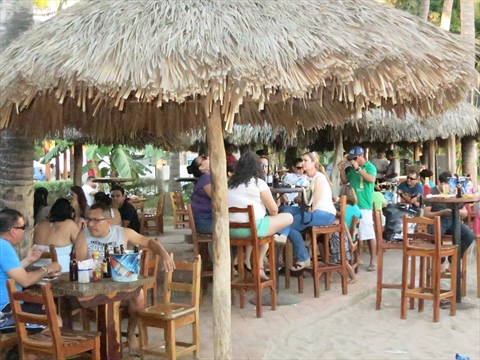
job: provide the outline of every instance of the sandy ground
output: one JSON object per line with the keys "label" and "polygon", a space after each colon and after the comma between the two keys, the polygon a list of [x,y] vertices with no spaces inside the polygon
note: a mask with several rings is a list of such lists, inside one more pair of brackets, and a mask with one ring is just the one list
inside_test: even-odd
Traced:
{"label": "sandy ground", "polygon": [[[238,305],[238,298],[232,308],[232,349],[234,359],[426,359],[455,359],[456,352],[474,359],[480,359],[480,299],[476,298],[476,275],[475,258],[468,265],[468,296],[463,300],[475,306],[468,310],[459,310],[454,318],[449,316],[449,310],[441,310],[439,323],[433,323],[432,303],[425,301],[425,312],[419,313],[415,310],[409,310],[407,320],[400,320],[400,290],[387,290],[383,292],[382,310],[375,311],[375,294],[376,272],[367,272],[364,264],[360,270],[357,283],[348,287],[348,295],[342,296],[339,276],[335,276],[330,291],[324,291],[322,285],[320,298],[313,298],[313,282],[311,277],[305,278],[305,290],[303,294],[297,294],[295,278],[290,289],[285,289],[284,280],[281,276],[279,294],[289,293],[299,297],[300,304],[280,307],[274,312],[268,307],[263,308],[263,318],[255,318],[255,306],[249,303],[241,310]],[[213,315],[211,295],[206,294],[200,307],[201,326],[201,359],[213,359]],[[189,229],[181,230],[167,227],[165,235],[160,238],[167,250],[175,253],[176,260],[193,259],[192,245],[184,243],[184,234],[190,233]],[[384,280],[394,283],[399,282],[401,271],[401,251],[387,251],[385,257]],[[187,327],[177,331],[177,339],[190,340],[191,330]],[[163,339],[162,330],[152,330],[150,334],[152,341]],[[364,263],[368,263],[368,255],[364,253]],[[181,359],[192,359],[192,355],[187,355]]]}

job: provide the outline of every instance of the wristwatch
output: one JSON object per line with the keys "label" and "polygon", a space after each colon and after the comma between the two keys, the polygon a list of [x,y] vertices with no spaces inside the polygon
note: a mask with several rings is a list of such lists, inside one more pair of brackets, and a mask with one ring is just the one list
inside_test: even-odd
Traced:
{"label": "wristwatch", "polygon": [[357,169],[354,170],[357,172],[359,172],[361,169],[360,165]]}
{"label": "wristwatch", "polygon": [[45,271],[45,275],[43,276],[47,276],[49,272],[49,271],[46,267],[42,266],[41,268]]}

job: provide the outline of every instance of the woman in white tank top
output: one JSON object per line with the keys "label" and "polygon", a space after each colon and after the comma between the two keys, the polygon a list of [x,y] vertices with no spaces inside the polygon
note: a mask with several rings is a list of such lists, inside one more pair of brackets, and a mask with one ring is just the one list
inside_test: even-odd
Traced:
{"label": "woman in white tank top", "polygon": [[302,161],[304,173],[309,176],[312,180],[310,188],[310,199],[304,199],[304,202],[312,204],[307,209],[289,206],[281,208],[281,211],[291,213],[294,217],[294,221],[290,229],[289,238],[292,242],[297,262],[291,269],[293,271],[298,271],[310,265],[310,258],[306,249],[300,232],[306,228],[312,226],[324,226],[333,224],[335,219],[336,211],[333,203],[331,183],[326,175],[323,167],[319,162],[318,155],[313,152],[302,154]]}

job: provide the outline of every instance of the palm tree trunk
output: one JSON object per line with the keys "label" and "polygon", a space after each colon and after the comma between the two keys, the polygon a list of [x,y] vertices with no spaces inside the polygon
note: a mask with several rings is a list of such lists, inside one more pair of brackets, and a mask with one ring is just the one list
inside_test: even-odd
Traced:
{"label": "palm tree trunk", "polygon": [[444,0],[441,21],[441,28],[447,31],[451,30],[450,29],[451,18],[452,16],[453,2],[455,0]]}
{"label": "palm tree trunk", "polygon": [[429,10],[430,6],[430,0],[422,0],[420,6],[420,18],[423,20],[428,21]]}
{"label": "palm tree trunk", "polygon": [[339,129],[334,132],[334,151],[333,166],[331,174],[331,180],[333,188],[332,191],[332,195],[337,198],[340,188],[340,175],[339,170],[337,164],[342,160],[344,147],[343,146],[343,130]]}
{"label": "palm tree trunk", "polygon": [[[33,225],[33,173],[34,141],[31,139],[26,139],[23,135],[11,130],[4,130],[0,134],[0,207],[6,207],[18,210],[22,213],[27,223]],[[18,253],[21,258],[25,257],[33,242],[33,227],[28,227],[22,240],[16,247]]]}
{"label": "palm tree trunk", "polygon": [[169,184],[169,192],[174,191],[180,191],[181,187],[179,182],[175,181],[175,177],[176,178],[180,177],[180,154],[171,152],[170,154],[169,163],[170,167]]}
{"label": "palm tree trunk", "polygon": [[[474,11],[474,0],[461,0],[460,3],[461,31],[461,35],[467,39],[468,44],[467,46],[471,49],[468,51],[469,57],[467,60],[473,68],[475,65],[475,34]],[[478,158],[477,149],[477,145],[474,137],[465,137],[461,139],[462,155],[462,168],[463,174],[471,174],[475,190],[477,187],[477,162]],[[470,97],[466,100],[471,101]]]}

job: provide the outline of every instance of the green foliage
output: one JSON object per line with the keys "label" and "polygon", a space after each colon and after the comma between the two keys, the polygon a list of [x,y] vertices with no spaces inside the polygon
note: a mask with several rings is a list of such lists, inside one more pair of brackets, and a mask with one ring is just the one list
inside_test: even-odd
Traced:
{"label": "green foliage", "polygon": [[57,181],[50,181],[34,182],[34,189],[41,187],[43,187],[47,189],[49,193],[48,200],[49,205],[51,205],[59,198],[65,197],[68,193],[71,186],[73,186],[73,180],[59,180]]}
{"label": "green foliage", "polygon": [[60,154],[64,153],[67,149],[74,145],[72,144],[74,143],[64,140],[55,140],[55,146],[46,154],[45,155],[41,161],[42,164],[45,164],[53,159]]}
{"label": "green foliage", "polygon": [[144,196],[151,195],[155,195],[157,188],[157,180],[150,178],[138,178],[135,182],[123,185],[121,186],[131,195]]}
{"label": "green foliage", "polygon": [[40,160],[45,154],[44,155],[44,150],[42,142],[36,141],[35,140],[34,149],[34,160],[36,161],[40,161]]}
{"label": "green foliage", "polygon": [[168,153],[162,150],[163,149],[156,148],[151,145],[146,145],[146,146],[142,153],[145,157],[149,157],[157,159],[164,159],[168,157]]}

